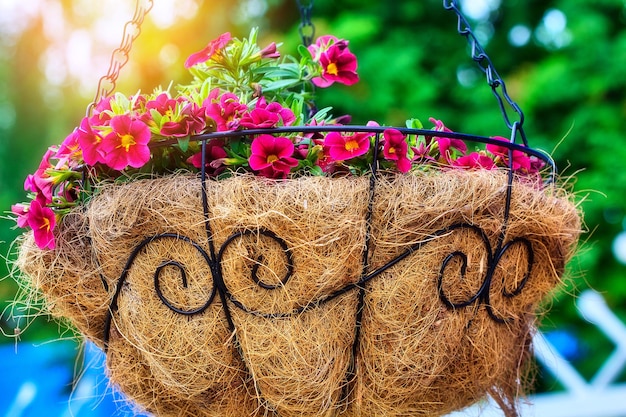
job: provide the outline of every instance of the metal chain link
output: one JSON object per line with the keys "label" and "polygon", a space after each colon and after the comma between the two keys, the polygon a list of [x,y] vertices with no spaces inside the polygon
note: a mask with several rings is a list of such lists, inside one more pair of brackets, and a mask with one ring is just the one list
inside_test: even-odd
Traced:
{"label": "metal chain link", "polygon": [[[527,140],[523,129],[524,115],[518,104],[512,100],[507,91],[505,83],[499,75],[490,59],[474,34],[467,20],[460,9],[456,0],[443,0],[443,7],[447,10],[453,11],[457,15],[458,21],[457,32],[466,38],[471,48],[471,57],[478,65],[481,70],[486,74],[487,82],[492,89],[493,93],[497,100],[504,120],[508,128],[512,130],[512,142],[519,133],[524,144],[527,146]],[[512,120],[507,109],[507,104],[517,115],[517,120]]]}
{"label": "metal chain link", "polygon": [[116,83],[120,73],[121,68],[128,62],[131,49],[134,41],[141,34],[141,26],[147,13],[153,8],[153,0],[136,0],[135,11],[132,19],[125,24],[121,43],[119,47],[112,52],[108,73],[99,79],[94,101],[87,106],[87,116],[91,115],[94,108],[100,100],[111,95],[114,91],[116,87]]}
{"label": "metal chain link", "polygon": [[313,41],[315,34],[315,28],[311,20],[313,4],[313,0],[309,0],[308,4],[303,4],[302,0],[297,0],[298,5],[301,17],[301,21],[299,27],[299,33],[301,37],[304,46],[309,46]]}

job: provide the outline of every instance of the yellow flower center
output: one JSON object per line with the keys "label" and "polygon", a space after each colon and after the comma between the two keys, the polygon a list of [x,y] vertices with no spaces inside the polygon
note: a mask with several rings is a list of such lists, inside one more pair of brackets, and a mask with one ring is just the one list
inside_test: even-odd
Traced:
{"label": "yellow flower center", "polygon": [[388,150],[389,155],[390,154],[394,154],[396,153],[396,149],[394,147],[390,147]]}
{"label": "yellow flower center", "polygon": [[337,66],[334,62],[330,62],[332,63],[329,63],[326,69],[326,72],[331,75],[338,75],[338,70]]}
{"label": "yellow flower center", "polygon": [[268,164],[269,162],[270,164],[279,159],[277,156],[272,154],[273,155],[268,155],[266,160]]}
{"label": "yellow flower center", "polygon": [[345,148],[346,150],[351,152],[359,148],[359,145],[357,141],[355,140],[348,140],[345,144]]}
{"label": "yellow flower center", "polygon": [[126,151],[127,152],[128,152],[130,147],[136,144],[136,143],[133,136],[129,134],[125,134],[120,136],[120,143],[119,147],[124,147]]}
{"label": "yellow flower center", "polygon": [[44,218],[43,220],[43,224],[38,228],[42,229],[46,229],[44,230],[48,231],[50,230],[50,220],[48,218]]}

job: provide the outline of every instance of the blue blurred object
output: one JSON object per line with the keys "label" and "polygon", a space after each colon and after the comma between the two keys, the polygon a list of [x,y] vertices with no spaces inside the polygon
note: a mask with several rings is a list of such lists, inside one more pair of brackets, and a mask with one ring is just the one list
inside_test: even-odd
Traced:
{"label": "blue blurred object", "polygon": [[565,328],[544,332],[544,336],[549,342],[564,358],[570,362],[580,358],[583,354],[585,349],[583,347],[574,332]]}
{"label": "blue blurred object", "polygon": [[0,415],[7,417],[39,417],[44,416],[79,417],[88,416],[92,417],[135,416],[131,406],[122,397],[120,393],[114,393],[108,385],[108,380],[104,372],[104,355],[101,350],[91,343],[85,343],[82,357],[77,342],[71,341],[56,341],[38,345],[24,343],[0,345],[0,393]]}

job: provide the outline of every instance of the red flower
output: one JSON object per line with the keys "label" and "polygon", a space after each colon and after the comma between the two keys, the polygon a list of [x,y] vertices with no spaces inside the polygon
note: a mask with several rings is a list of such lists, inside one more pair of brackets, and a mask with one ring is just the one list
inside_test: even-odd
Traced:
{"label": "red flower", "polygon": [[[515,171],[521,170],[525,172],[531,172],[531,158],[523,152],[518,150],[512,150],[512,160],[509,164],[509,147],[492,144],[487,144],[486,149],[503,162],[507,166],[511,165],[512,169]],[[497,136],[492,138],[503,142],[510,143],[508,138]]]}
{"label": "red flower", "polygon": [[151,136],[148,126],[144,123],[136,119],[132,119],[129,115],[118,115],[111,118],[111,124],[112,132],[103,138],[101,146],[105,153],[104,162],[113,169],[120,170],[124,169],[128,166],[139,168],[143,166],[150,158],[150,151],[148,146]]}
{"label": "red flower", "polygon": [[477,152],[473,152],[467,155],[462,156],[453,161],[453,166],[460,168],[465,168],[474,169],[479,168],[488,169],[492,169],[496,168],[494,161],[489,157],[481,153]]}
{"label": "red flower", "polygon": [[55,249],[55,243],[53,231],[56,223],[55,215],[52,209],[41,204],[40,200],[36,199],[30,203],[30,207],[27,213],[27,220],[28,224],[33,230],[35,242],[39,248],[44,249],[46,248],[51,249]]}
{"label": "red flower", "polygon": [[396,129],[387,129],[383,132],[384,138],[383,153],[386,160],[396,161],[396,166],[400,172],[405,173],[411,169],[411,160],[407,157],[408,149],[408,144],[406,140],[406,136]]}
{"label": "red flower", "polygon": [[370,138],[373,134],[362,132],[349,135],[343,135],[338,132],[329,132],[324,141],[324,146],[328,146],[329,156],[336,161],[347,160],[363,155],[368,152],[370,145]]}
{"label": "red flower", "polygon": [[185,68],[189,68],[198,64],[206,61],[210,59],[219,52],[230,42],[231,38],[231,34],[227,32],[218,37],[218,38],[212,41],[204,48],[200,51],[193,54],[188,57],[185,63]]}
{"label": "red flower", "polygon": [[261,175],[271,178],[285,178],[292,168],[298,165],[298,161],[292,157],[295,149],[294,145],[289,138],[281,137],[275,137],[264,133],[253,140],[251,146],[251,155],[249,159],[249,164],[252,169],[256,171],[260,171]]}
{"label": "red flower", "polygon": [[327,50],[320,55],[319,62],[322,68],[322,73],[320,77],[313,78],[312,81],[317,87],[327,87],[336,82],[348,85],[352,85],[358,82],[359,78],[356,72],[357,68],[357,63],[356,56],[350,52],[347,46],[347,41],[338,41],[330,46]]}

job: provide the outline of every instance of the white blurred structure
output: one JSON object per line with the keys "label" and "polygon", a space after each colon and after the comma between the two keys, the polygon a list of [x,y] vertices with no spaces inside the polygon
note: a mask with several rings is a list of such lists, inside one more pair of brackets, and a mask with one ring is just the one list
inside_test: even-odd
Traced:
{"label": "white blurred structure", "polygon": [[[539,331],[534,339],[535,356],[566,390],[561,392],[531,396],[518,407],[521,417],[626,417],[626,383],[617,384],[616,380],[626,365],[626,325],[620,321],[608,307],[601,295],[594,291],[588,290],[581,294],[577,304],[581,316],[599,328],[615,345],[615,349],[590,381],[586,381],[568,361],[556,350]],[[492,401],[451,414],[447,417],[500,417],[504,415]]]}

